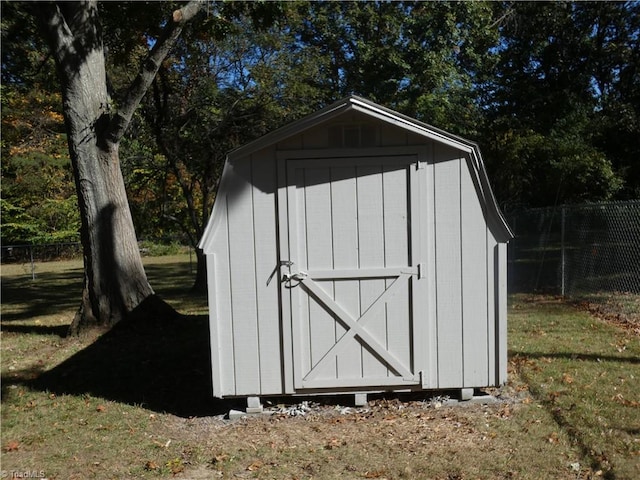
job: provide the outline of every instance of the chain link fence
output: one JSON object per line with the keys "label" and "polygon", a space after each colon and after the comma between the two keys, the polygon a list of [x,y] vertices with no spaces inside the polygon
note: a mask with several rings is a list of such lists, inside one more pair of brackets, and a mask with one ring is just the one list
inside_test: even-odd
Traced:
{"label": "chain link fence", "polygon": [[35,262],[44,262],[68,259],[77,258],[82,256],[82,248],[81,244],[77,242],[72,243],[39,244],[31,245],[27,244],[17,245],[3,245],[0,247],[1,261],[1,265],[14,264],[19,264],[27,266],[30,272],[31,277],[35,280],[36,275]]}
{"label": "chain link fence", "polygon": [[508,220],[516,235],[509,245],[510,288],[512,292],[548,292],[573,297],[601,292],[614,292],[640,294],[640,201],[628,201],[532,209],[516,212],[508,216]]}
{"label": "chain link fence", "polygon": [[39,244],[30,245],[26,244],[20,245],[1,245],[1,261],[3,264],[14,263],[24,263],[36,261],[40,262],[74,258],[78,257],[82,255],[82,246],[79,242],[71,243]]}

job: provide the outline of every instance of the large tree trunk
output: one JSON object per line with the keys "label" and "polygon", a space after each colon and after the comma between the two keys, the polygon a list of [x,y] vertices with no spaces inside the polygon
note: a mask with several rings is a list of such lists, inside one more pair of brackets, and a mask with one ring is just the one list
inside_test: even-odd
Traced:
{"label": "large tree trunk", "polygon": [[120,140],[137,106],[156,73],[158,66],[181,31],[181,25],[195,14],[199,6],[193,3],[174,13],[165,30],[166,35],[158,39],[118,111],[113,113],[107,87],[104,54],[96,1],[41,4],[37,7],[55,59],[62,89],[63,107],[82,223],[81,236],[83,246],[85,279],[81,306],[71,325],[72,333],[90,325],[112,326],[144,303],[146,308],[158,306],[160,302],[155,296],[146,276],[139,251],[120,166],[118,150]]}
{"label": "large tree trunk", "polygon": [[196,252],[197,264],[195,280],[191,290],[194,292],[199,292],[203,293],[207,292],[207,276],[206,257],[204,253],[200,248],[196,248]]}

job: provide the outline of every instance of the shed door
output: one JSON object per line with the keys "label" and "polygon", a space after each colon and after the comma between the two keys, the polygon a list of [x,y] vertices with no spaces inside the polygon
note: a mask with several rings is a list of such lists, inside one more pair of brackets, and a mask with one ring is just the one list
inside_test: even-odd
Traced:
{"label": "shed door", "polygon": [[416,160],[414,156],[295,160],[286,160],[286,208],[280,208],[281,221],[287,221],[289,238],[281,238],[281,257],[288,268],[283,268],[283,300],[289,304],[293,353],[293,385],[295,389],[341,388],[375,386],[404,386],[421,383],[414,361],[418,326],[414,320],[418,314],[412,296],[413,285],[422,267],[415,260],[417,227],[412,231],[412,218],[419,218],[417,189]]}

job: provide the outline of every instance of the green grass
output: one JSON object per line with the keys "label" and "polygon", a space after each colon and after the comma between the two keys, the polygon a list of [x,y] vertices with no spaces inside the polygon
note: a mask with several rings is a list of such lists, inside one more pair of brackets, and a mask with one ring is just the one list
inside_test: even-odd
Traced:
{"label": "green grass", "polygon": [[[434,409],[409,396],[399,403],[393,396],[374,401],[369,411],[340,416],[331,403],[306,418],[270,417],[234,422],[223,421],[220,415],[234,405],[211,399],[206,297],[190,293],[192,275],[188,255],[144,259],[150,280],[157,292],[185,316],[174,323],[151,318],[135,324],[121,324],[108,332],[90,332],[81,337],[63,338],[77,306],[82,282],[81,262],[59,262],[36,265],[36,280],[21,266],[2,266],[2,397],[1,468],[7,472],[43,472],[52,479],[184,478],[294,478],[485,479],[595,478],[640,479],[640,348],[637,333],[550,297],[513,296],[509,310],[510,384],[497,391],[504,401],[488,406],[472,405]],[[623,298],[626,309],[635,309],[637,298]]]}
{"label": "green grass", "polygon": [[594,471],[600,471],[612,478],[640,478],[640,346],[637,336],[578,310],[574,310],[558,300],[543,297],[533,298],[518,297],[512,307],[509,330],[511,359],[516,371],[529,388],[536,401],[551,414],[557,424],[580,450],[584,459]]}

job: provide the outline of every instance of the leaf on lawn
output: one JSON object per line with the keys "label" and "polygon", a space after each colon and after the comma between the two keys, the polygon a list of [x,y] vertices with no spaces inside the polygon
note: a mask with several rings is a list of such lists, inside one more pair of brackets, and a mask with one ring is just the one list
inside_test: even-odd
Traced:
{"label": "leaf on lawn", "polygon": [[6,452],[16,451],[18,450],[20,446],[19,442],[15,441],[10,441],[3,447],[3,451]]}
{"label": "leaf on lawn", "polygon": [[622,394],[617,394],[610,399],[614,401],[616,401],[615,402],[625,406],[636,407],[640,407],[640,402],[628,400],[623,397]]}
{"label": "leaf on lawn", "polygon": [[98,412],[102,412],[106,411],[106,407],[103,405],[99,405],[96,407],[96,411]]}
{"label": "leaf on lawn", "polygon": [[364,473],[363,478],[373,479],[374,478],[380,478],[384,477],[386,473],[386,469],[383,469],[379,470],[368,472],[370,471],[368,471]]}
{"label": "leaf on lawn", "polygon": [[219,464],[224,462],[229,459],[229,455],[225,454],[221,454],[213,457],[212,462],[212,464]]}
{"label": "leaf on lawn", "polygon": [[340,440],[336,438],[332,438],[332,439],[328,441],[324,448],[328,450],[330,450],[338,447],[345,444],[345,442],[341,442]]}
{"label": "leaf on lawn", "polygon": [[572,384],[574,380],[573,379],[569,374],[565,373],[562,376],[562,382],[568,384]]}
{"label": "leaf on lawn", "polygon": [[547,439],[549,443],[553,443],[554,444],[558,443],[558,434],[555,432],[553,432]]}
{"label": "leaf on lawn", "polygon": [[259,469],[264,465],[263,462],[259,461],[255,461],[249,465],[246,469],[248,471],[255,471]]}
{"label": "leaf on lawn", "polygon": [[144,468],[146,469],[144,470],[151,471],[156,470],[160,467],[159,466],[155,461],[147,461]]}

